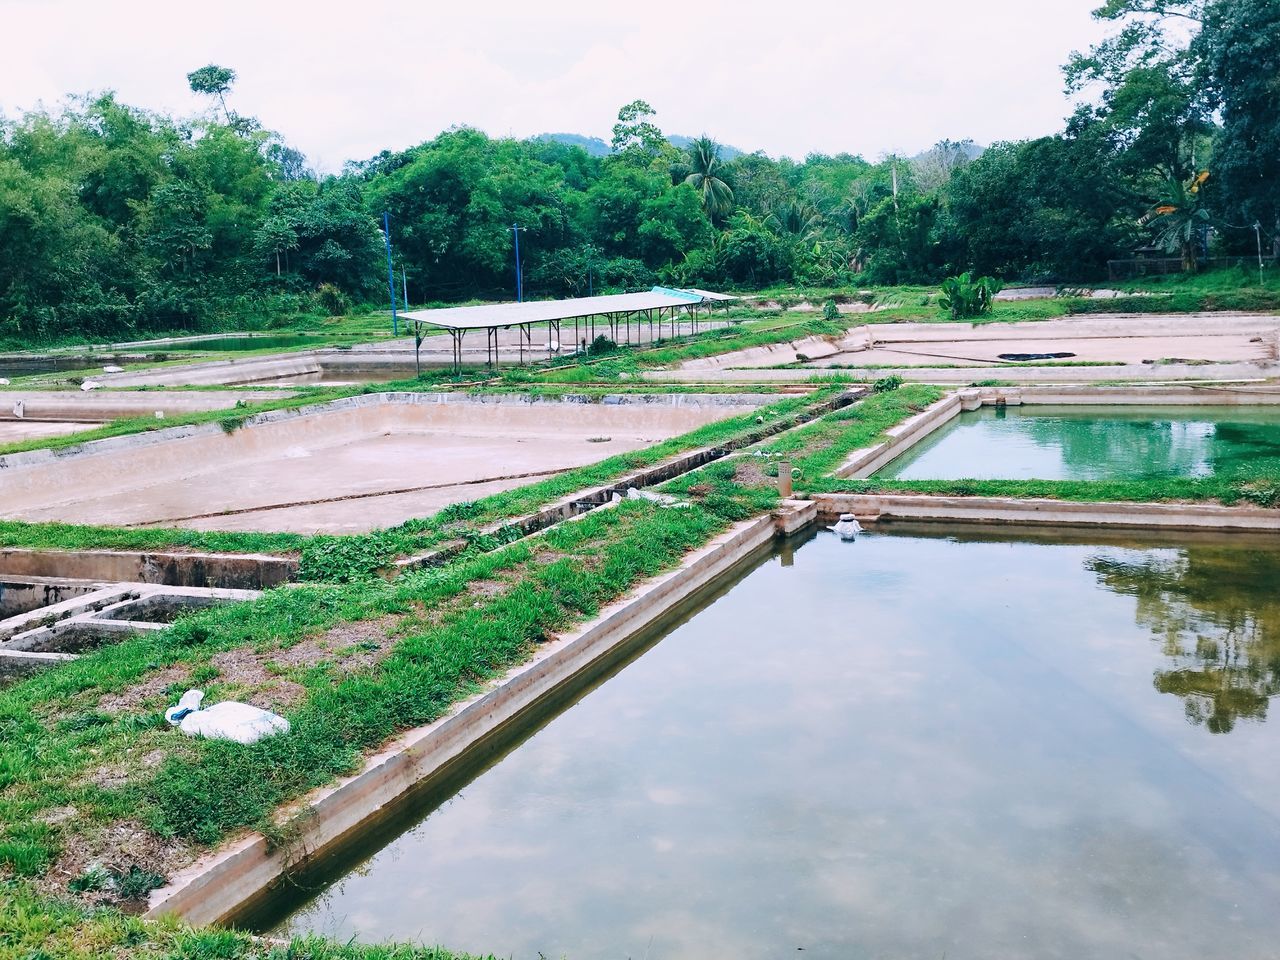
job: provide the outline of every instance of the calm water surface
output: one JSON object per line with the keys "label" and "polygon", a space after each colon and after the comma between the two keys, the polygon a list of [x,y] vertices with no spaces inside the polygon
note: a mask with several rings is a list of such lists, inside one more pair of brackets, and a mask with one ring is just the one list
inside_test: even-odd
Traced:
{"label": "calm water surface", "polygon": [[1200,477],[1239,472],[1265,458],[1280,467],[1280,407],[1033,407],[985,408],[965,413],[887,465],[877,476],[905,479],[1005,479],[1092,480],[1120,478]]}
{"label": "calm water surface", "polygon": [[1246,539],[1040,539],[1016,531],[996,536],[897,526],[846,545],[827,533],[771,558],[471,780],[445,802],[424,803],[407,832],[347,864],[345,874],[264,927],[368,940],[405,939],[518,958],[858,958],[1265,958],[1280,952],[1280,726],[1267,712],[1280,687],[1280,550]]}

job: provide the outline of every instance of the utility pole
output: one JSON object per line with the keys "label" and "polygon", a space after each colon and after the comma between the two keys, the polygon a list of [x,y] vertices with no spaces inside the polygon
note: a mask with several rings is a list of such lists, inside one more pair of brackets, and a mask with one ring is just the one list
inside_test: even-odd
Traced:
{"label": "utility pole", "polygon": [[512,227],[514,243],[517,302],[522,302],[522,276],[520,258],[518,234],[520,230],[518,224],[513,223]]}
{"label": "utility pole", "polygon": [[1259,286],[1262,287],[1264,283],[1263,276],[1263,272],[1264,266],[1262,253],[1260,220],[1257,220],[1254,226],[1257,244],[1257,251],[1259,275]]}
{"label": "utility pole", "polygon": [[383,219],[383,228],[386,251],[388,271],[388,279],[393,325],[393,336],[398,336],[398,324],[396,294],[394,286],[394,278],[389,229],[389,213],[384,210]]}

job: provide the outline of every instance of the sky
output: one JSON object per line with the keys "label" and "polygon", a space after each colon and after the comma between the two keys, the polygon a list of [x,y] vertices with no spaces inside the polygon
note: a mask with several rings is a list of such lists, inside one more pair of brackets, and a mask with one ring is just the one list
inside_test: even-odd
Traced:
{"label": "sky", "polygon": [[708,135],[739,148],[800,158],[811,152],[852,152],[874,159],[889,153],[915,154],[941,139],[972,139],[982,145],[1059,131],[1070,110],[1059,69],[1074,49],[1085,49],[1107,32],[1088,15],[1100,0],[845,0],[703,2],[578,0],[449,2],[227,0],[214,4],[120,0],[0,0],[0,20],[8,37],[0,63],[0,112],[10,117],[38,106],[54,109],[69,95],[113,89],[125,103],[186,116],[209,107],[187,88],[186,73],[211,62],[231,67],[239,74],[228,105],[279,133],[320,171],[337,172],[345,161],[417,144],[454,125],[475,126],[495,136],[570,132],[609,138],[620,105],[643,98],[657,110],[656,122],[667,134]]}

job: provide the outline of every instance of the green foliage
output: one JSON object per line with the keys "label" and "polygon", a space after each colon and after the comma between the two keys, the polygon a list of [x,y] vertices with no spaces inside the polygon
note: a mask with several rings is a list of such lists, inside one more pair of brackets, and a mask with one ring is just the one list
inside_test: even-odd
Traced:
{"label": "green foliage", "polygon": [[839,319],[840,313],[836,303],[833,299],[828,299],[823,306],[823,319],[830,321],[835,321]]}
{"label": "green foliage", "polygon": [[603,356],[617,351],[618,347],[617,343],[604,334],[598,334],[588,347],[588,356]]}
{"label": "green foliage", "polygon": [[892,375],[887,377],[876,380],[873,384],[874,391],[878,393],[885,393],[899,389],[905,382],[901,376],[896,375]]}
{"label": "green foliage", "polygon": [[991,312],[995,296],[1002,288],[1002,283],[990,277],[980,277],[975,280],[969,272],[956,277],[950,277],[942,283],[939,305],[950,313],[951,319],[970,319],[983,316]]}

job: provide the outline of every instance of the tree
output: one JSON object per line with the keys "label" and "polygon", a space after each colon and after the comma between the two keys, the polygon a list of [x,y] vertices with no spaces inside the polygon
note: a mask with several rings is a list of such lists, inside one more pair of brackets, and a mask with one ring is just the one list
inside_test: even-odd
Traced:
{"label": "tree", "polygon": [[660,129],[648,119],[656,115],[655,110],[644,100],[635,100],[620,109],[613,129],[612,150],[623,160],[646,165],[659,156],[668,144]]}
{"label": "tree", "polygon": [[1257,221],[1273,233],[1273,252],[1280,257],[1280,91],[1276,79],[1280,74],[1280,5],[1271,0],[1216,0],[1205,8],[1203,28],[1192,44],[1212,103],[1221,110],[1221,127],[1214,146],[1214,177],[1228,223],[1247,228]]}
{"label": "tree", "polygon": [[733,190],[720,176],[721,166],[719,145],[705,135],[696,139],[689,145],[688,152],[691,170],[684,182],[698,192],[708,217],[714,221],[725,217],[733,210]]}
{"label": "tree", "polygon": [[228,124],[232,123],[232,117],[227,107],[225,98],[236,78],[234,69],[211,64],[188,73],[187,77],[191,92],[203,95],[216,97],[223,111],[224,117]]}
{"label": "tree", "polygon": [[917,186],[923,193],[930,193],[944,188],[950,181],[954,172],[968,164],[976,148],[972,140],[953,141],[949,140],[942,140],[929,150],[912,160],[911,164]]}
{"label": "tree", "polygon": [[1180,254],[1183,272],[1194,272],[1197,267],[1196,249],[1202,232],[1210,225],[1210,215],[1202,201],[1202,187],[1208,176],[1206,172],[1186,183],[1172,185],[1143,220],[1156,229],[1155,243],[1167,252]]}

